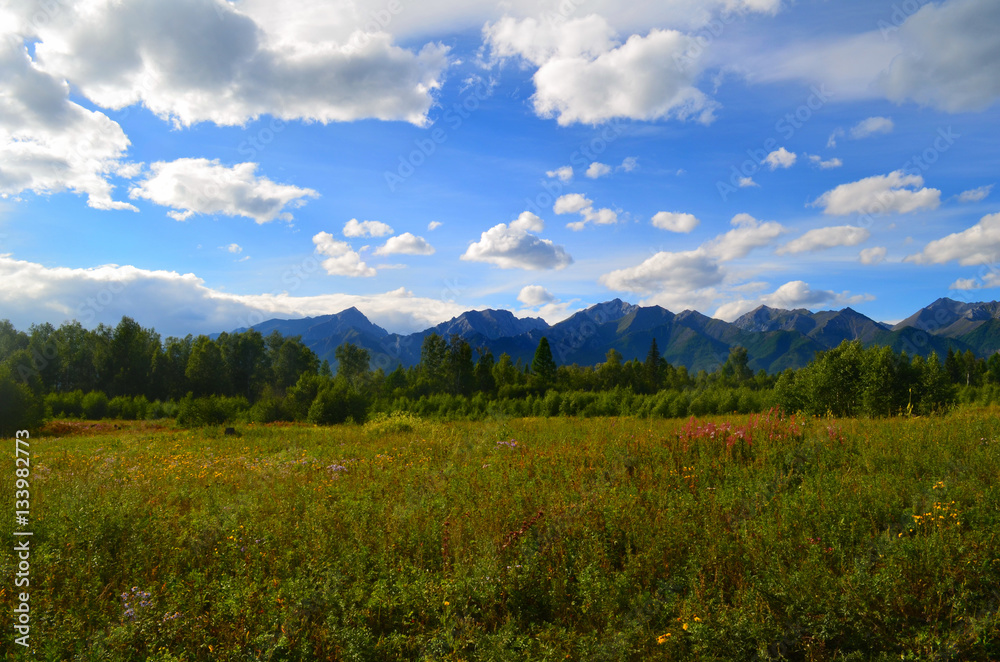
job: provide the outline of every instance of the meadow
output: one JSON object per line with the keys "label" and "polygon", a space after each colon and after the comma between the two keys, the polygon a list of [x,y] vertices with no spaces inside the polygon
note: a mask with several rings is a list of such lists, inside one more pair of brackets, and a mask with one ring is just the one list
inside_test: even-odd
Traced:
{"label": "meadow", "polygon": [[[363,425],[244,424],[230,437],[221,428],[179,429],[170,422],[51,422],[32,440],[32,652],[17,652],[8,625],[3,637],[8,659],[81,660],[983,660],[1000,659],[1000,410],[979,408],[939,416],[879,420],[787,417],[776,413],[683,420],[565,417],[429,423],[407,415],[378,418]],[[2,558],[0,604],[11,615],[15,558],[9,553]],[[13,508],[14,477],[11,469],[0,476],[0,488]],[[0,536],[12,541],[13,521],[4,516]]]}

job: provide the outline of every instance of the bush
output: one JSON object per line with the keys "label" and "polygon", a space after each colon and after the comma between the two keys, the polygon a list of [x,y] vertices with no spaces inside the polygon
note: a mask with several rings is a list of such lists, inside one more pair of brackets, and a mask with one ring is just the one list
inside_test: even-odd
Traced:
{"label": "bush", "polygon": [[244,418],[250,408],[249,402],[243,397],[208,396],[196,398],[190,393],[179,402],[177,420],[178,426],[193,427],[212,425],[218,425]]}
{"label": "bush", "polygon": [[82,402],[84,395],[83,390],[77,390],[66,393],[51,393],[45,397],[45,409],[47,417],[56,418],[81,418],[83,415],[83,407]]}
{"label": "bush", "polygon": [[140,395],[133,398],[126,396],[118,396],[112,399],[108,404],[109,417],[125,420],[146,420],[151,404],[145,396]]}
{"label": "bush", "polygon": [[295,416],[288,400],[280,397],[269,391],[262,396],[249,410],[249,420],[256,423],[270,423],[278,421],[290,421],[295,420]]}
{"label": "bush", "polygon": [[98,420],[106,418],[109,412],[109,401],[107,397],[103,392],[97,391],[91,391],[84,396],[82,400],[83,417],[90,420]]}
{"label": "bush", "polygon": [[307,419],[311,423],[321,425],[333,425],[346,422],[350,419],[357,423],[363,423],[367,415],[368,403],[367,399],[352,388],[348,386],[344,380],[338,378],[333,384],[321,388],[309,409]]}
{"label": "bush", "polygon": [[28,386],[15,380],[10,371],[6,367],[0,366],[0,435],[7,437],[19,430],[26,430],[30,432],[38,428],[42,423],[44,411],[44,399],[36,395]]}

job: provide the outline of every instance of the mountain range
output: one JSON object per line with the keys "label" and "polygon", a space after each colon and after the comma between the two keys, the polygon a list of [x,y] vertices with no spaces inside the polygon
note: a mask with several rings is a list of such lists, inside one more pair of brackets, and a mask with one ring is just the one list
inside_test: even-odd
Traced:
{"label": "mountain range", "polygon": [[273,319],[252,327],[266,336],[275,330],[286,336],[298,336],[321,358],[336,366],[334,351],[346,341],[371,351],[373,367],[390,371],[400,364],[406,367],[419,364],[422,341],[433,332],[445,338],[458,335],[475,348],[488,348],[496,357],[505,352],[516,361],[530,362],[541,338],[547,336],[557,364],[594,365],[603,362],[610,348],[622,353],[624,360],[644,359],[654,338],[665,359],[673,365],[686,367],[689,371],[714,370],[726,359],[732,346],[746,347],[752,369],[774,373],[808,364],[817,352],[833,348],[845,340],[860,340],[865,346],[878,345],[924,357],[935,351],[943,358],[950,348],[962,353],[968,350],[984,358],[1000,350],[1000,303],[963,303],[943,297],[895,325],[877,322],[849,308],[837,311],[784,310],[761,306],[730,323],[689,310],[677,314],[658,306],[642,307],[616,299],[589,307],[552,326],[539,318],[519,318],[505,310],[472,310],[423,331],[405,335],[390,333],[372,322],[354,307],[336,314],[293,320]]}

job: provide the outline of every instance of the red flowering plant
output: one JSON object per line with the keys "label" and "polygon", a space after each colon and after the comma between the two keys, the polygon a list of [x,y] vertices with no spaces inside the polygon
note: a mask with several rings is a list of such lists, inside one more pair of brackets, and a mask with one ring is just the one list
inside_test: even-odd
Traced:
{"label": "red flowering plant", "polygon": [[751,415],[745,423],[741,424],[728,421],[721,423],[699,421],[693,416],[683,425],[678,433],[678,438],[686,451],[694,444],[717,445],[726,449],[732,457],[747,459],[751,457],[754,441],[782,441],[802,437],[805,425],[793,415],[787,418],[781,409],[773,408],[766,412]]}

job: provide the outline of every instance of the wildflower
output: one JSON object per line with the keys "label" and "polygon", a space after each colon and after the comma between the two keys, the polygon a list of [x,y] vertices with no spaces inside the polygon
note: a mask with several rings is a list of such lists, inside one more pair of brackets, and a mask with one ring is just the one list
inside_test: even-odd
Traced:
{"label": "wildflower", "polygon": [[668,633],[661,635],[657,638],[657,643],[660,645],[664,644],[672,635],[668,631]]}
{"label": "wildflower", "polygon": [[700,618],[696,616],[694,619],[695,622],[700,623],[701,621],[701,619]]}
{"label": "wildflower", "polygon": [[682,628],[683,630],[688,631],[689,627],[689,624],[687,623],[683,623]]}

